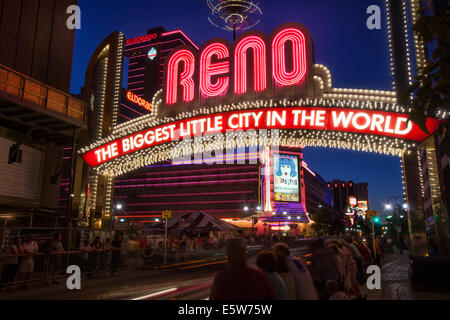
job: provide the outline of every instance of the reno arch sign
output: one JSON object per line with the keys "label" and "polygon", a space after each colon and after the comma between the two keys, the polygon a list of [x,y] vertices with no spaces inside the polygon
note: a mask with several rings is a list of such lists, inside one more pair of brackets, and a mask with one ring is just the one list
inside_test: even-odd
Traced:
{"label": "reno arch sign", "polygon": [[[172,122],[135,133],[112,141],[100,147],[91,150],[83,155],[84,159],[90,166],[94,167],[131,153],[169,142],[207,134],[224,133],[235,130],[269,129],[324,130],[341,131],[370,134],[374,134],[418,141],[425,139],[428,135],[424,133],[412,122],[407,122],[407,116],[393,113],[368,111],[356,111],[351,109],[333,108],[268,108],[261,110],[250,110],[231,112],[226,112],[219,114],[193,118]],[[429,121],[429,127],[436,130],[438,121]]]}
{"label": "reno arch sign", "polygon": [[310,145],[340,147],[350,148],[398,155],[422,141],[435,131],[443,120],[429,117],[426,122],[429,133],[425,133],[415,124],[408,121],[408,110],[396,104],[395,92],[386,91],[333,88],[329,71],[324,66],[313,64],[311,36],[303,25],[291,23],[278,27],[269,37],[259,32],[252,32],[242,35],[233,45],[222,39],[215,39],[207,42],[197,50],[192,47],[183,46],[173,50],[166,60],[163,89],[156,93],[151,104],[152,113],[115,126],[109,135],[83,148],[79,152],[88,165],[96,169],[97,173],[119,174],[161,161],[178,141],[186,141],[190,138],[241,130],[279,130],[281,139],[289,145]]}
{"label": "reno arch sign", "polygon": [[252,32],[239,37],[232,46],[225,39],[216,39],[208,41],[197,51],[191,47],[183,47],[169,55],[164,74],[164,99],[166,106],[192,104],[197,102],[218,101],[236,101],[247,97],[269,96],[274,97],[288,95],[301,95],[302,89],[311,79],[308,72],[312,67],[312,47],[311,40],[308,30],[300,24],[288,24],[278,28],[268,37],[259,32]]}

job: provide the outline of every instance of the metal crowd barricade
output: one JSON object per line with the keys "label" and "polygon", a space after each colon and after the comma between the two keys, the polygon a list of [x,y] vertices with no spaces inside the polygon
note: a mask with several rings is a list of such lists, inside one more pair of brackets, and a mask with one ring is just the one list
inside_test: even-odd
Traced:
{"label": "metal crowd barricade", "polygon": [[13,285],[26,286],[30,284],[35,285],[45,285],[63,278],[66,279],[68,275],[66,273],[67,267],[71,265],[76,265],[80,267],[82,275],[86,275],[89,277],[103,273],[115,271],[125,268],[124,267],[121,251],[101,252],[93,252],[85,253],[81,251],[71,251],[69,252],[52,254],[40,253],[33,255],[21,255],[17,256],[7,255],[0,255],[0,287],[8,287]]}

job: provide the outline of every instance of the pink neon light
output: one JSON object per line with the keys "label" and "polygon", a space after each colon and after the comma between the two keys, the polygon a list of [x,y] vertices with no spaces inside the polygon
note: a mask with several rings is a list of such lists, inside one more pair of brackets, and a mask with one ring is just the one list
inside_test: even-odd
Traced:
{"label": "pink neon light", "polygon": [[121,107],[122,106],[138,114],[142,116],[143,114],[137,111],[136,110],[129,107],[121,103]]}
{"label": "pink neon light", "polygon": [[[176,42],[182,42],[180,43],[185,44],[185,42],[181,39],[173,39],[175,40],[171,40],[159,42],[149,44],[137,47],[125,49],[125,52],[129,51],[138,50],[136,49],[146,48],[150,46],[153,46],[165,43]],[[146,54],[144,55],[139,55],[142,56],[147,56]],[[129,57],[132,58],[134,57]],[[137,57],[136,55],[135,57]],[[198,50],[198,47],[197,48]]]}
{"label": "pink neon light", "polygon": [[129,79],[132,78],[144,76],[144,74],[140,74],[138,75],[130,76],[128,77]]}
{"label": "pink neon light", "polygon": [[170,57],[168,64],[167,73],[166,96],[166,104],[170,105],[177,102],[178,84],[178,69],[181,61],[184,66],[183,71],[180,75],[180,84],[183,88],[183,101],[186,102],[192,101],[194,98],[194,83],[193,76],[195,69],[195,58],[192,52],[188,50],[184,49],[176,52]]}
{"label": "pink neon light", "polygon": [[[281,86],[288,86],[295,85],[304,80],[307,72],[306,53],[306,41],[304,33],[296,28],[287,28],[280,31],[274,38],[272,42],[272,53],[273,77],[276,83]],[[292,52],[293,68],[291,72],[286,72],[285,49],[285,45],[287,41],[292,41]]]}
{"label": "pink neon light", "polygon": [[[119,218],[135,218],[156,217],[161,217],[161,211],[155,210],[157,211],[132,211],[129,213],[137,213],[135,214],[144,213],[159,213],[156,215],[128,215],[116,216]],[[201,211],[210,212],[240,212],[243,210],[240,208],[238,209],[222,209],[224,210],[217,209],[213,209],[203,210]],[[186,212],[193,212],[193,210],[170,210],[173,212],[177,212],[181,213]],[[249,202],[256,202],[253,200]]]}
{"label": "pink neon light", "polygon": [[235,85],[234,92],[237,94],[242,94],[247,92],[247,53],[248,49],[253,48],[254,65],[253,68],[254,91],[263,91],[267,88],[266,51],[265,41],[261,37],[255,36],[249,36],[242,39],[236,46],[234,56],[235,63],[234,72]]}
{"label": "pink neon light", "polygon": [[166,36],[177,33],[181,33],[197,50],[199,49],[197,45],[181,30],[177,29],[179,30],[170,31],[162,34],[161,36]]}
{"label": "pink neon light", "polygon": [[232,183],[243,182],[247,181],[248,182],[253,181],[255,182],[259,180],[257,179],[236,179],[232,180],[224,180],[202,181],[189,182],[169,183],[148,184],[128,185],[115,186],[115,188],[130,188],[151,187],[163,187],[172,186],[189,185],[193,185],[214,184],[221,184]]}
{"label": "pink neon light", "polygon": [[[238,167],[234,166],[236,167],[215,168],[208,169],[188,170],[171,171],[166,174],[170,174],[185,173],[190,172],[188,173],[200,172],[205,173],[203,172],[218,171],[227,171],[233,169],[241,169],[246,170],[249,168],[245,167]],[[158,172],[153,172],[149,173],[146,173],[147,176],[150,176],[155,175],[160,176],[160,173]],[[253,166],[256,167],[257,165]]]}
{"label": "pink neon light", "polygon": [[138,82],[128,83],[128,86],[136,84],[146,82],[144,81],[136,81]]}
{"label": "pink neon light", "polygon": [[[167,194],[161,194],[141,195],[137,195],[138,198],[143,198],[162,197],[175,197],[192,196],[196,196],[217,195],[221,195],[228,194],[226,195],[237,194],[248,194],[255,193],[252,191],[232,191],[228,192],[216,192],[196,193],[192,193],[172,194],[173,193]],[[116,196],[116,198],[127,198],[130,196]]]}
{"label": "pink neon light", "polygon": [[134,182],[143,181],[164,180],[179,179],[199,178],[208,177],[216,177],[221,176],[219,177],[232,176],[255,175],[259,174],[258,173],[258,172],[241,172],[237,173],[224,173],[220,174],[200,175],[194,175],[180,176],[164,177],[152,178],[132,179],[120,180],[116,180],[116,183],[119,182],[136,181]]}
{"label": "pink neon light", "polygon": [[147,203],[128,203],[125,205],[130,206],[141,206],[160,205],[176,205],[197,204],[206,204],[223,203],[221,204],[228,203],[245,203],[253,201],[251,200],[218,200],[216,201],[197,201],[177,202],[165,202],[151,203],[153,202]]}
{"label": "pink neon light", "polygon": [[142,68],[130,69],[129,68],[128,72],[132,72],[140,70],[144,70],[146,68],[144,67],[140,67]]}
{"label": "pink neon light", "polygon": [[133,91],[140,90],[144,89],[144,87],[140,87],[140,88],[129,89],[128,91]]}
{"label": "pink neon light", "polygon": [[131,119],[127,117],[122,114],[120,114],[120,116],[128,120],[132,120]]}
{"label": "pink neon light", "polygon": [[209,97],[219,96],[228,90],[229,82],[229,78],[228,76],[216,78],[216,83],[212,84],[211,81],[212,76],[222,75],[229,72],[229,61],[225,61],[213,63],[211,61],[212,57],[215,56],[219,59],[224,59],[229,57],[229,52],[227,47],[221,43],[210,43],[203,51],[200,57],[200,77],[199,84],[200,92]]}
{"label": "pink neon light", "polygon": [[132,59],[141,57],[145,57],[148,55],[146,54],[142,54],[144,55],[140,55],[129,57],[129,59]]}

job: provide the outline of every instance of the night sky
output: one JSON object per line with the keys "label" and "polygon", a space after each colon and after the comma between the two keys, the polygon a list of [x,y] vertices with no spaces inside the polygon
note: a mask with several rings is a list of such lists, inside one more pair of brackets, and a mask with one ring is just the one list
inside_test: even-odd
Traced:
{"label": "night sky", "polygon": [[[384,0],[261,0],[260,4],[263,14],[261,21],[255,28],[269,35],[277,26],[287,22],[297,22],[306,26],[310,31],[314,46],[315,63],[326,65],[332,74],[333,87],[388,90],[392,90],[392,78],[389,68],[389,52]],[[146,34],[147,29],[161,25],[167,30],[181,29],[198,45],[212,38],[220,37],[232,41],[232,34],[211,25],[208,20],[209,11],[205,0],[166,0],[162,1],[142,0],[79,0],[81,11],[81,29],[76,34],[71,91],[78,94],[84,82],[84,73],[91,55],[103,39],[115,30],[121,31],[129,38]],[[386,198],[391,195],[397,196],[402,194],[400,158],[392,156],[334,149],[306,147],[304,151],[304,159],[310,168],[316,171],[327,181],[332,179],[351,180],[355,182],[368,182],[371,209],[378,210],[382,213]],[[380,6],[382,13],[382,21],[381,30],[370,30],[366,28],[367,7],[374,4]]]}

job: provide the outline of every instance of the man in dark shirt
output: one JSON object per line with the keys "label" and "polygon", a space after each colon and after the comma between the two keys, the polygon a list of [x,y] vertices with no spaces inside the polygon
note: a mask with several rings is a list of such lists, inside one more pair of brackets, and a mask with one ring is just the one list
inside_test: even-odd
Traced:
{"label": "man in dark shirt", "polygon": [[266,275],[258,270],[248,267],[245,261],[245,256],[246,246],[243,239],[228,239],[226,245],[226,250],[230,266],[218,274],[215,278],[211,289],[210,300],[275,300],[275,293]]}

